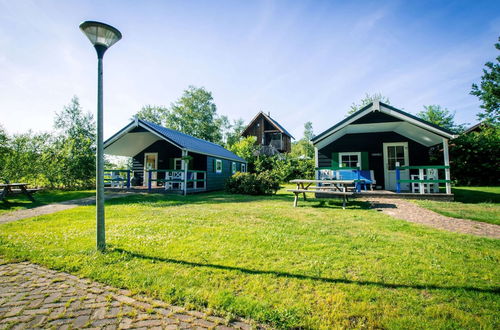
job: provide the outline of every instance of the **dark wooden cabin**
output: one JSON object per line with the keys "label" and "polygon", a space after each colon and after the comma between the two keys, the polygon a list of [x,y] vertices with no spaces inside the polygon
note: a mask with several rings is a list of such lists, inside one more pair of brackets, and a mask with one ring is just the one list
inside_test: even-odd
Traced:
{"label": "dark wooden cabin", "polygon": [[246,172],[246,161],[219,145],[137,118],[128,125],[104,142],[104,153],[110,155],[132,157],[134,182],[139,186],[152,188],[161,188],[167,190],[183,192],[191,192],[219,190],[224,188],[225,181],[237,171]]}
{"label": "dark wooden cabin", "polygon": [[266,149],[273,149],[281,153],[287,153],[291,152],[291,140],[295,138],[275,120],[263,112],[259,112],[252,120],[242,133],[242,136],[246,137],[251,136],[255,136],[257,139],[256,143]]}
{"label": "dark wooden cabin", "polygon": [[[358,168],[365,171],[372,171],[378,189],[395,190],[398,183],[403,191],[412,191],[412,185],[429,179],[432,168],[439,168],[442,172],[438,179],[446,179],[447,194],[451,194],[448,146],[448,140],[455,137],[453,133],[447,130],[386,104],[379,102],[373,102],[325,131],[312,139],[316,154],[317,178],[321,173],[322,169],[340,170],[344,168]],[[441,165],[430,158],[430,148],[442,144],[443,158]]]}

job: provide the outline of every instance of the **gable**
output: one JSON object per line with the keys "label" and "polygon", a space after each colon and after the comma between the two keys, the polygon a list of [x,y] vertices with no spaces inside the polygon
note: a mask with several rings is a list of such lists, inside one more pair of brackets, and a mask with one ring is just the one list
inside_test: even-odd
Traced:
{"label": "gable", "polygon": [[276,131],[284,134],[294,139],[292,135],[275,120],[261,111],[253,118],[240,135],[245,136],[255,134],[250,131],[255,131],[256,128],[260,129],[260,123],[263,122],[264,124],[263,131],[272,131],[276,130]]}

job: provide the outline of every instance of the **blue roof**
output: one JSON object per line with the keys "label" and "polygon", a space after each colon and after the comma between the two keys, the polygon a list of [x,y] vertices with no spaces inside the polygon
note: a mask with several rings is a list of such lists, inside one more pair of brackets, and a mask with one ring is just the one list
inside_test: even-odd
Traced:
{"label": "blue roof", "polygon": [[245,160],[237,155],[221,146],[211,142],[188,135],[184,133],[155,124],[151,122],[139,119],[138,121],[163,137],[167,140],[172,142],[182,148],[188,149],[190,151],[198,153],[206,154],[218,157],[225,158],[242,162],[246,162]]}

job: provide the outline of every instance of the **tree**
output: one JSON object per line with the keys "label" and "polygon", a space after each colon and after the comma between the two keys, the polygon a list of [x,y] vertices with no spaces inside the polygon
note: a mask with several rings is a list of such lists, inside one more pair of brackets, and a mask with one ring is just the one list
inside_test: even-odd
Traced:
{"label": "tree", "polygon": [[141,108],[141,110],[137,112],[135,116],[140,119],[141,119],[160,125],[162,125],[168,115],[169,111],[166,107],[158,106],[146,105]]}
{"label": "tree", "polygon": [[256,144],[256,140],[257,140],[255,136],[249,136],[242,139],[234,144],[229,146],[229,150],[247,161],[249,166],[249,171],[253,169],[253,165],[259,148]]}
{"label": "tree", "polygon": [[[482,103],[481,107],[484,111],[478,114],[478,119],[483,120],[496,125],[500,123],[500,56],[496,56],[496,63],[490,62],[486,62],[481,79],[480,86],[473,84],[472,89],[470,93],[478,97]],[[500,43],[495,43],[496,50],[500,50]],[[498,40],[500,41],[500,36]]]}
{"label": "tree", "polygon": [[363,99],[361,99],[360,104],[352,103],[352,104],[349,111],[348,110],[348,115],[352,114],[361,109],[367,105],[375,101],[384,102],[382,103],[390,104],[390,100],[386,97],[384,96],[380,93],[376,93],[371,95],[367,93]]}
{"label": "tree", "polygon": [[431,105],[427,106],[423,106],[425,110],[417,113],[418,117],[441,127],[449,130],[456,133],[463,132],[465,129],[465,124],[456,124],[454,120],[455,112],[451,112],[446,108],[444,108],[439,105]]}
{"label": "tree", "polygon": [[292,143],[291,155],[295,157],[301,158],[314,159],[314,147],[311,141],[314,136],[313,130],[311,121],[304,124],[304,131],[303,138],[296,142]]}
{"label": "tree", "polygon": [[7,134],[3,127],[3,126],[0,125],[0,177],[2,172],[5,165],[6,158],[9,153],[10,150],[8,145],[9,139]]}
{"label": "tree", "polygon": [[309,121],[304,124],[304,139],[308,141],[311,141],[314,136],[312,124],[313,123]]}
{"label": "tree", "polygon": [[198,88],[190,85],[184,92],[181,98],[171,106],[170,112],[166,116],[165,126],[202,139],[212,142],[222,144],[223,130],[226,123],[227,125],[227,118],[223,116],[218,116],[216,106],[213,100],[212,94],[203,88]]}
{"label": "tree", "polygon": [[229,147],[240,141],[242,138],[241,134],[245,128],[246,127],[243,119],[239,118],[240,119],[234,120],[232,125],[229,125],[229,128],[226,134],[226,146]]}
{"label": "tree", "polygon": [[61,153],[64,160],[60,170],[63,174],[63,184],[67,187],[89,186],[95,176],[96,125],[92,114],[83,112],[76,95],[72,99],[69,105],[65,106],[62,111],[56,114],[54,126],[59,133],[59,136],[56,142],[57,148]]}

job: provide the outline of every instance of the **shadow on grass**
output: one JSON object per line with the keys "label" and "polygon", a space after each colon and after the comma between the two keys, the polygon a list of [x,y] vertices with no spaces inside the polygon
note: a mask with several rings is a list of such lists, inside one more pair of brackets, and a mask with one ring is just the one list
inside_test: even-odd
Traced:
{"label": "shadow on grass", "polygon": [[421,285],[417,284],[413,285],[403,284],[398,284],[370,281],[360,281],[338,278],[329,278],[284,272],[265,270],[257,270],[244,268],[240,267],[220,265],[207,263],[202,263],[166,258],[150,256],[128,251],[120,248],[111,248],[110,246],[109,252],[116,252],[124,254],[132,258],[137,258],[159,262],[179,264],[181,265],[193,267],[204,267],[218,269],[222,270],[237,271],[247,274],[258,275],[274,275],[279,277],[292,278],[303,280],[308,280],[319,281],[327,283],[358,284],[356,285],[373,286],[395,289],[403,288],[417,289],[421,290],[425,289],[448,290],[462,290],[474,292],[494,293],[499,295],[500,291],[500,288],[486,289],[464,286],[448,286],[426,285]]}
{"label": "shadow on grass", "polygon": [[500,194],[489,192],[475,190],[471,190],[458,188],[453,188],[454,197],[455,201],[467,204],[488,203],[500,203]]}

